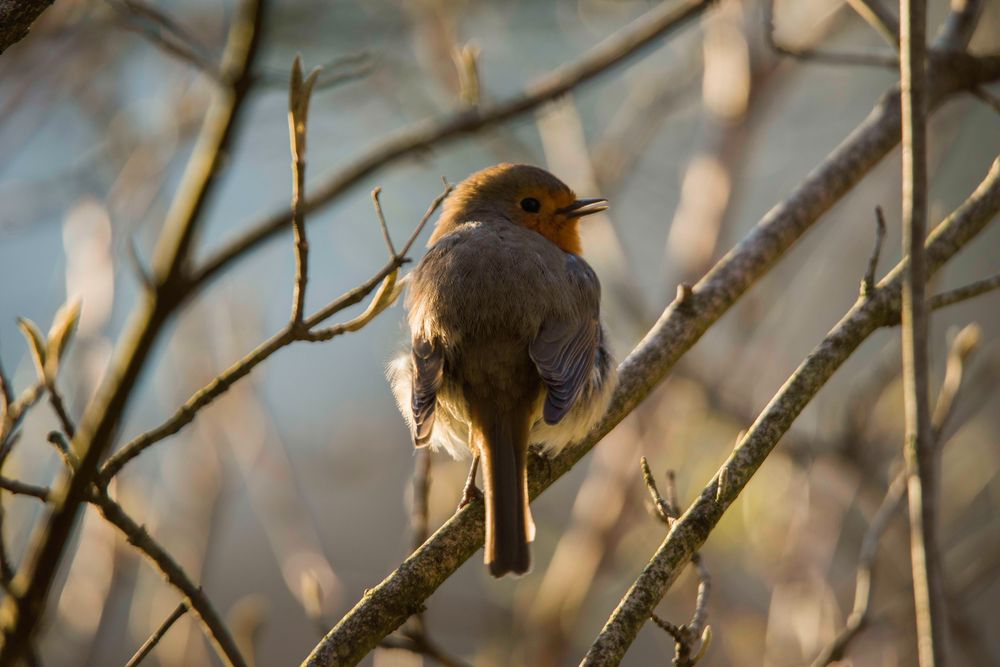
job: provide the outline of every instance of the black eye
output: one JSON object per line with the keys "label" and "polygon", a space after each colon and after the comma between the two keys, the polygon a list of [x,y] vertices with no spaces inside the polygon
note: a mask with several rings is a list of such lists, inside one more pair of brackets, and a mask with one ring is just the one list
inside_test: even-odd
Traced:
{"label": "black eye", "polygon": [[524,211],[532,213],[536,213],[540,210],[541,206],[540,202],[537,199],[529,197],[521,200],[520,205]]}

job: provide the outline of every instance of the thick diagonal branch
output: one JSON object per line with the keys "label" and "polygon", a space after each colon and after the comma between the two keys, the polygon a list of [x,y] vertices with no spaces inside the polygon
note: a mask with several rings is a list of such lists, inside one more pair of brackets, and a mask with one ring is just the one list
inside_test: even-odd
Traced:
{"label": "thick diagonal branch", "polygon": [[[583,665],[616,665],[692,554],[700,548],[716,524],[800,413],[837,370],[876,329],[893,323],[901,307],[902,278],[908,263],[898,264],[883,280],[874,295],[859,300],[803,362],[772,399],[725,463],[705,487],[700,496],[674,525],[659,549],[617,607],[584,659]],[[964,204],[936,228],[928,241],[926,252],[928,277],[936,271],[987,225],[1000,209],[1000,159],[996,159],[983,182]]]}

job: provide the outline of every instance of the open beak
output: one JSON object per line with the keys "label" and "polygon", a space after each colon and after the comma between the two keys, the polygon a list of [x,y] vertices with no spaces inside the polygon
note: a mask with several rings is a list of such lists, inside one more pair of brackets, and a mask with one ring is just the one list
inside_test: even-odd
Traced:
{"label": "open beak", "polygon": [[567,206],[556,210],[556,212],[574,218],[599,213],[608,209],[607,200],[603,198],[589,198],[585,199],[579,199]]}

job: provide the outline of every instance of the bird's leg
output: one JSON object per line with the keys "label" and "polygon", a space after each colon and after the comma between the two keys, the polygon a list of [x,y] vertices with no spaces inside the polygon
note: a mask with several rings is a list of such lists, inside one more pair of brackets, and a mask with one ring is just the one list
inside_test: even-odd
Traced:
{"label": "bird's leg", "polygon": [[480,458],[479,453],[475,453],[466,482],[463,489],[463,494],[457,509],[460,510],[473,501],[482,498],[482,492],[476,487],[476,479]]}

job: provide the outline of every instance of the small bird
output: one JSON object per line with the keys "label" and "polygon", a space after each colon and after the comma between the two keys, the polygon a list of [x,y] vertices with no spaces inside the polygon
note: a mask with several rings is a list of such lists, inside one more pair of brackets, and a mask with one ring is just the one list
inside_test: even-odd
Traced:
{"label": "small bird", "polygon": [[390,364],[388,374],[399,408],[409,424],[415,447],[442,448],[458,459],[471,452],[474,458],[463,504],[475,493],[476,465],[482,459],[486,512],[485,562],[494,577],[530,570],[530,546],[535,530],[528,503],[527,460],[529,444],[538,444],[551,454],[585,435],[606,410],[615,381],[615,367],[600,319],[600,283],[593,269],[581,257],[580,218],[608,209],[605,199],[578,199],[568,186],[545,170],[528,165],[502,164],[472,174],[450,193],[428,244],[429,250],[411,274],[406,302],[412,348]]}

